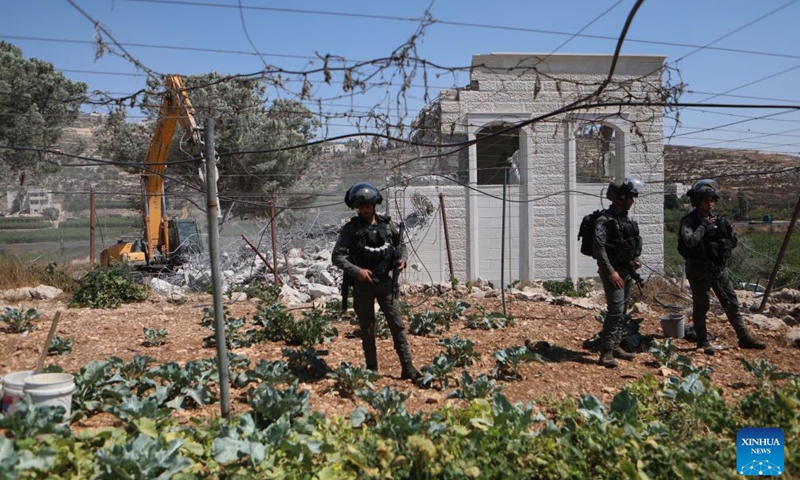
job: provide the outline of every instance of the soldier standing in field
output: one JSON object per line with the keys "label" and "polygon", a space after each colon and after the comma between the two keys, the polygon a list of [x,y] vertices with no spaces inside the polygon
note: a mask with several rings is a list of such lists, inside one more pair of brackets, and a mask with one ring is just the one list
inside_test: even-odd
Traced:
{"label": "soldier standing in field", "polygon": [[731,225],[726,219],[713,213],[713,208],[719,198],[717,181],[712,180],[699,180],[687,193],[694,209],[681,220],[678,242],[678,251],[685,260],[685,272],[691,288],[693,301],[692,318],[697,338],[697,345],[708,355],[713,355],[719,348],[711,344],[708,338],[706,318],[710,303],[709,290],[713,290],[720,302],[730,323],[736,332],[739,347],[750,349],[766,349],[766,343],[752,336],[747,327],[740,311],[737,297],[727,271],[727,262],[738,242]]}
{"label": "soldier standing in field", "polygon": [[635,354],[621,349],[621,344],[626,307],[630,300],[634,282],[640,280],[636,271],[641,265],[639,260],[642,250],[642,242],[637,222],[629,218],[628,213],[640,191],[645,185],[642,180],[635,178],[627,178],[621,182],[613,182],[609,184],[606,196],[613,203],[595,221],[592,253],[598,264],[598,273],[603,283],[607,306],[601,334],[601,351],[598,364],[608,368],[614,368],[618,366],[617,358],[629,361],[635,359]]}
{"label": "soldier standing in field", "polygon": [[397,295],[397,280],[392,277],[404,269],[406,262],[405,248],[396,248],[402,245],[399,231],[388,216],[376,214],[376,206],[382,202],[382,194],[370,183],[356,183],[345,194],[345,204],[359,212],[341,230],[332,254],[332,263],[342,269],[345,276],[349,276],[353,287],[353,306],[358,319],[362,337],[362,346],[367,368],[377,373],[378,367],[375,333],[375,314],[374,305],[376,300],[385,315],[401,365],[401,378],[417,381],[421,375],[414,366]]}

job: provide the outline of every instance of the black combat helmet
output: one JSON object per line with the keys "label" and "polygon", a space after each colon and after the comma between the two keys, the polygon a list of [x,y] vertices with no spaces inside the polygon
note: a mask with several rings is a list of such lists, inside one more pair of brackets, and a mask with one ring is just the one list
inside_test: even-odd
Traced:
{"label": "black combat helmet", "polygon": [[690,199],[692,206],[698,206],[700,202],[703,198],[710,197],[717,201],[719,198],[718,192],[719,188],[717,182],[712,179],[704,179],[696,182],[693,186],[687,193],[687,195]]}
{"label": "black combat helmet", "polygon": [[345,197],[345,202],[348,207],[352,209],[357,208],[362,205],[369,204],[380,204],[383,198],[379,191],[370,183],[356,183],[347,190]]}
{"label": "black combat helmet", "polygon": [[606,194],[607,199],[612,201],[619,199],[636,198],[639,194],[639,189],[645,188],[645,182],[637,178],[633,178],[629,177],[620,182],[611,182],[608,187]]}

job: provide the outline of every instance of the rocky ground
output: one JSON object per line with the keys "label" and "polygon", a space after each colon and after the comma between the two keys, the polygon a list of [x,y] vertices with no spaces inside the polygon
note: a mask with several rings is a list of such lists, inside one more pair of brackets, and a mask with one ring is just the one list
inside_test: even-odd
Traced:
{"label": "rocky ground", "polygon": [[[640,353],[633,362],[621,362],[621,367],[611,370],[595,365],[598,354],[585,348],[583,342],[597,334],[601,326],[595,318],[603,304],[602,293],[593,293],[580,300],[552,296],[536,285],[507,292],[506,308],[516,321],[516,326],[490,331],[468,329],[463,321],[454,323],[449,331],[437,336],[408,335],[418,368],[425,365],[444,349],[435,342],[454,335],[473,340],[481,359],[469,369],[472,376],[492,371],[495,350],[543,341],[560,348],[561,355],[549,362],[523,364],[521,380],[504,382],[504,393],[514,401],[534,401],[546,405],[565,398],[591,393],[607,404],[623,385],[650,374],[662,379],[675,373],[661,367],[650,353]],[[213,304],[211,295],[187,294],[182,303],[169,300],[164,296],[153,292],[148,300],[116,309],[67,309],[68,296],[37,300],[29,296],[7,295],[0,305],[20,309],[34,308],[42,314],[33,331],[25,334],[11,333],[0,323],[0,374],[33,368],[43,347],[51,321],[57,311],[63,311],[56,334],[74,341],[71,354],[47,357],[46,365],[57,365],[69,372],[77,372],[88,362],[115,356],[127,361],[136,355],[147,355],[162,363],[213,357],[216,351],[201,344],[211,331],[199,324],[205,308]],[[784,291],[775,297],[765,315],[750,315],[752,331],[770,345],[766,351],[741,350],[737,347],[735,335],[717,306],[709,316],[709,329],[726,348],[712,357],[706,356],[687,340],[674,340],[679,350],[695,364],[713,367],[712,380],[730,400],[756,388],[755,379],[744,370],[740,361],[765,358],[782,371],[800,373],[800,350],[796,323],[800,292]],[[410,411],[430,411],[462,402],[446,396],[448,390],[422,389],[399,379],[400,367],[389,338],[378,342],[381,378],[374,384],[377,389],[387,386],[410,394],[406,404]],[[643,293],[638,294],[635,318],[642,318],[641,333],[663,342],[659,317],[690,305],[677,287],[652,280]],[[451,290],[448,286],[407,288],[402,298],[415,311],[434,310],[436,301],[458,299],[496,311],[503,311],[499,290],[485,288]],[[331,342],[319,346],[328,365],[335,369],[343,360],[357,365],[363,362],[359,340],[346,336],[356,328],[345,321],[336,324],[340,334]],[[332,389],[333,379],[300,385],[311,392],[312,407],[328,414],[347,415],[362,401],[342,398]],[[284,342],[268,342],[232,351],[255,360],[280,360]],[[258,304],[253,300],[231,302],[226,297],[230,316],[251,318]],[[143,328],[165,328],[168,333],[166,344],[156,347],[143,346]],[[188,416],[218,415],[219,404],[178,414]],[[75,428],[113,422],[113,417],[101,415],[75,424]],[[244,391],[232,391],[233,411],[247,409]],[[746,292],[739,292],[741,302],[747,306],[761,303]],[[290,307],[298,314],[311,305],[301,304]],[[455,377],[460,379],[461,373],[458,368]]]}

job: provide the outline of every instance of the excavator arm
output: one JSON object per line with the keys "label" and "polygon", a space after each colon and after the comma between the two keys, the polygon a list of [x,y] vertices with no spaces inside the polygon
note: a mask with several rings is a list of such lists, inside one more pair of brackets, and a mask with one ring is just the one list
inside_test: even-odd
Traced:
{"label": "excavator arm", "polygon": [[164,193],[164,173],[170,146],[176,130],[176,126],[180,123],[184,132],[191,136],[191,140],[202,153],[202,138],[196,119],[196,115],[181,78],[177,75],[167,75],[166,80],[167,92],[160,108],[155,131],[150,145],[142,174],[142,212],[145,229],[144,244],[148,264],[166,263],[170,261],[171,252],[175,245],[170,245],[169,220]]}
{"label": "excavator arm", "polygon": [[166,200],[164,194],[164,174],[171,144],[178,124],[180,124],[184,134],[189,136],[195,151],[202,157],[204,152],[202,134],[196,118],[196,114],[180,76],[169,74],[166,78],[166,92],[159,110],[155,130],[147,154],[141,176],[142,215],[144,223],[144,235],[141,242],[126,243],[122,241],[101,253],[101,264],[108,265],[114,261],[149,267],[174,266],[180,263],[175,254],[185,243],[189,250],[198,251],[200,243],[196,223],[192,220],[171,220],[168,214]]}

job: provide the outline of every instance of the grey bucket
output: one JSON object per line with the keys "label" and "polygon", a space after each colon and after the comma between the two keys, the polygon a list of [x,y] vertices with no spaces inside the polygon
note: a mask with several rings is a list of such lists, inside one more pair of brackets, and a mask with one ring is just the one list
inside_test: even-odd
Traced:
{"label": "grey bucket", "polygon": [[665,337],[670,338],[678,338],[676,339],[684,338],[684,316],[681,314],[671,314],[660,317],[660,323]]}

